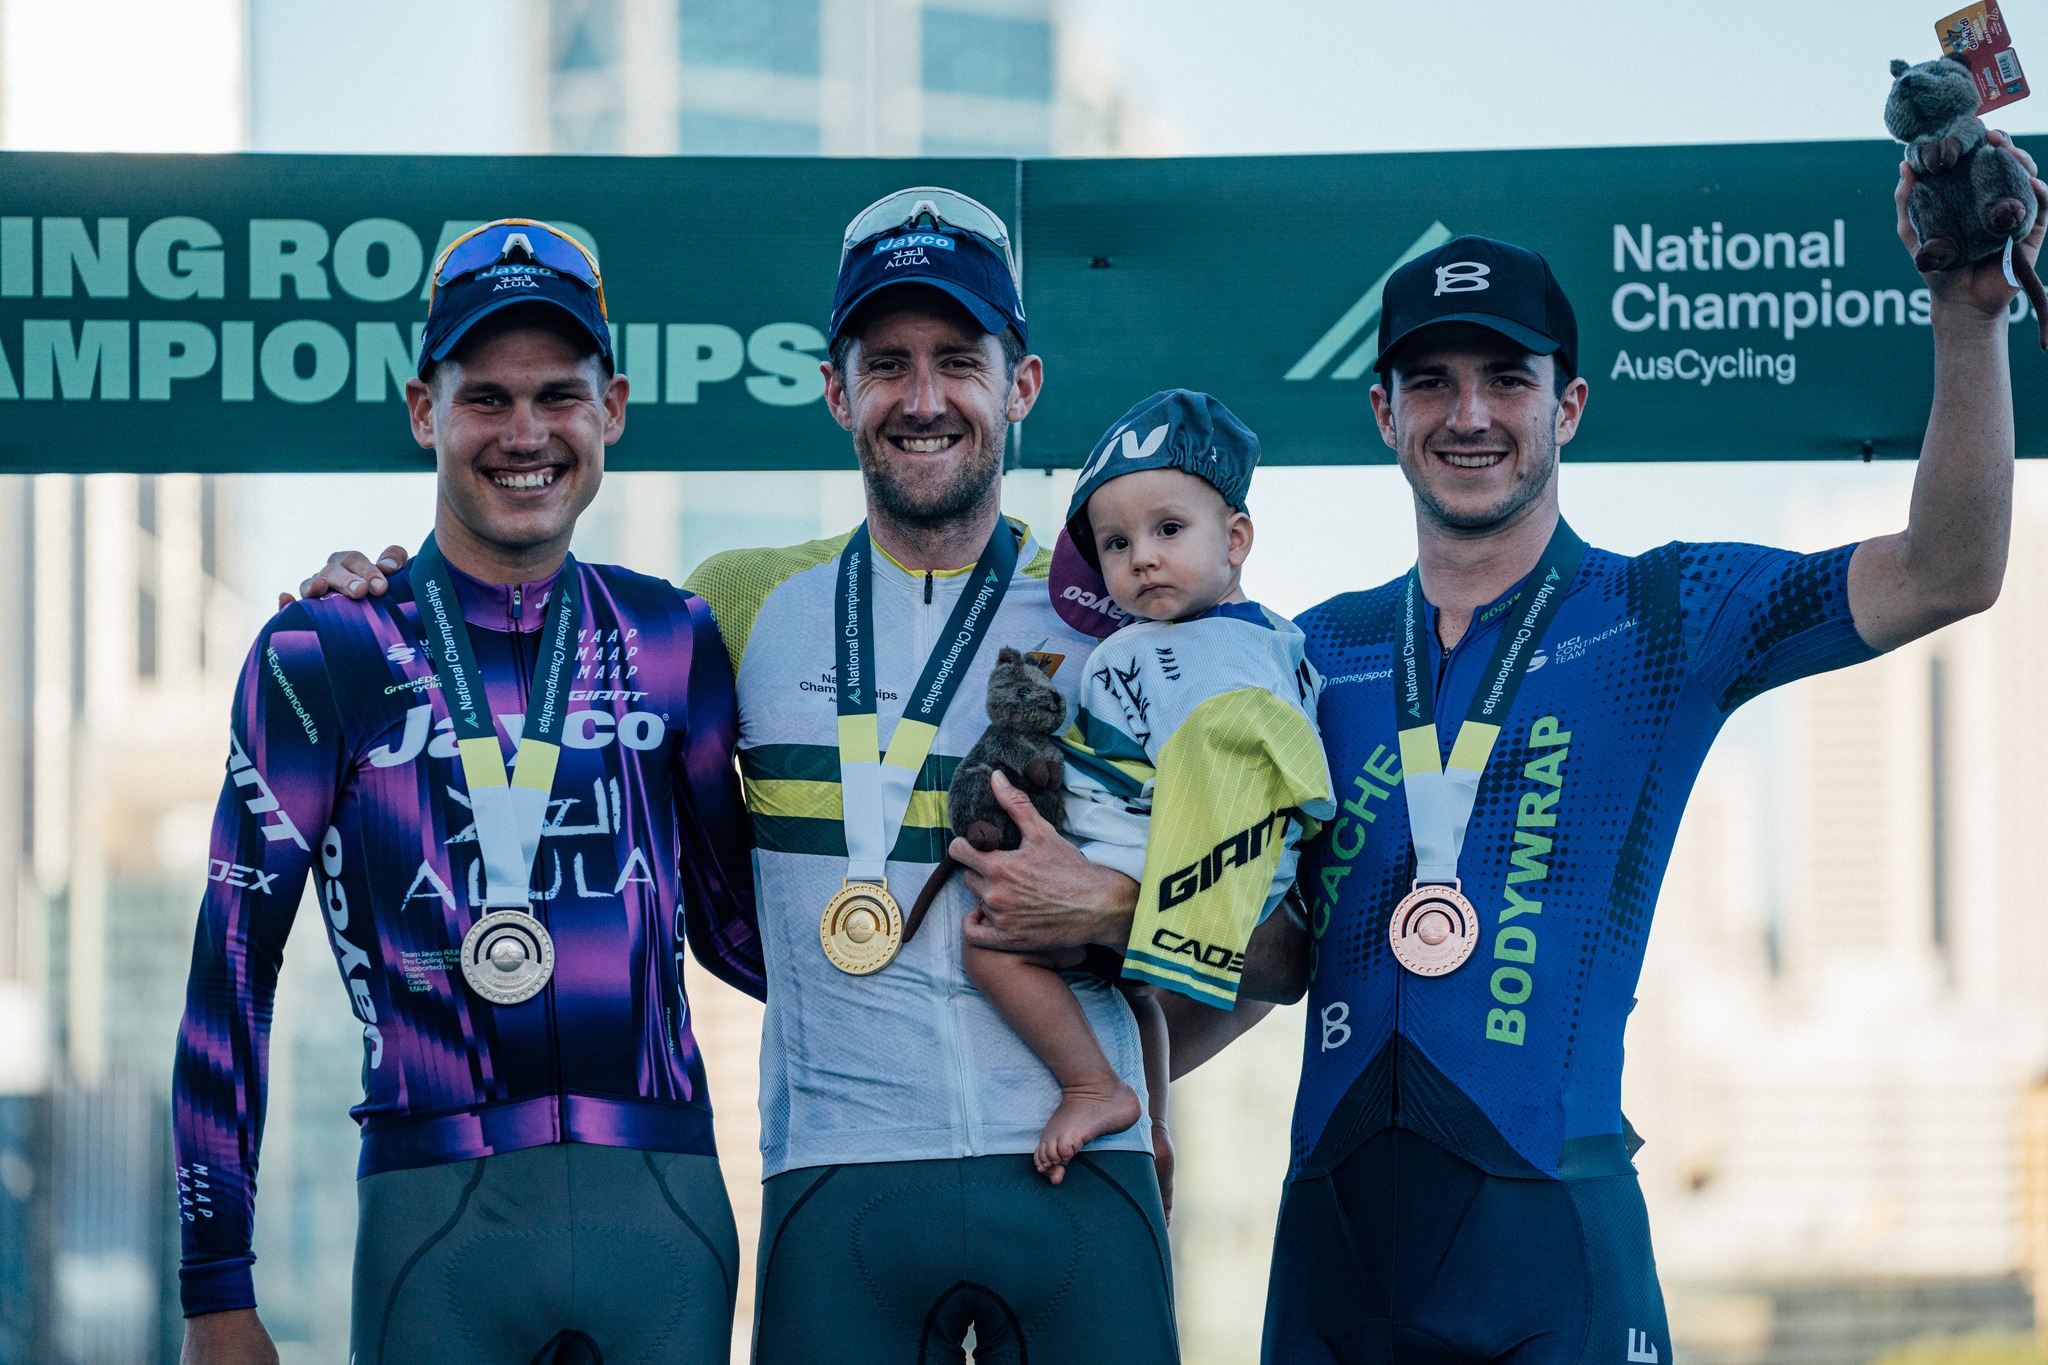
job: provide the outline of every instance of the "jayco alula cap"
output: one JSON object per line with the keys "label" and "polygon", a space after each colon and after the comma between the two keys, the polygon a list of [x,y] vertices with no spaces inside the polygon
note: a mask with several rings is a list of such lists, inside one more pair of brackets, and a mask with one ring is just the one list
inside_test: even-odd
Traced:
{"label": "jayco alula cap", "polygon": [[998,251],[974,233],[949,229],[891,230],[859,243],[846,253],[836,284],[827,340],[836,341],[860,307],[886,288],[914,283],[937,289],[963,304],[987,333],[996,335],[1013,328],[1022,343],[1029,345],[1025,318],[1015,279]]}
{"label": "jayco alula cap", "polygon": [[611,333],[596,291],[581,280],[524,257],[502,260],[484,269],[463,275],[438,288],[430,305],[421,345],[419,370],[422,377],[457,348],[472,329],[492,315],[514,307],[543,306],[564,315],[589,340],[608,372],[615,369]]}

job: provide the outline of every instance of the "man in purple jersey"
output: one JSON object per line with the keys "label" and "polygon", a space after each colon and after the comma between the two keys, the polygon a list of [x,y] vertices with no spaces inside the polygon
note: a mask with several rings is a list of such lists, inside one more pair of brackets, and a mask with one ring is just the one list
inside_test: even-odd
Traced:
{"label": "man in purple jersey", "polygon": [[738,1254],[681,974],[684,938],[710,971],[757,998],[764,992],[744,810],[732,761],[736,721],[731,666],[704,603],[662,581],[570,559],[569,541],[623,429],[628,382],[614,373],[600,275],[581,245],[541,223],[505,219],[456,242],[437,263],[419,374],[406,392],[416,440],[436,453],[438,507],[429,546],[381,597],[298,602],[273,617],[251,650],[238,691],[177,1060],[174,1100],[188,1362],[276,1362],[253,1298],[251,1232],[271,1007],[283,946],[308,875],[364,1042],[364,1088],[351,1358],[358,1365],[427,1361],[726,1361]]}

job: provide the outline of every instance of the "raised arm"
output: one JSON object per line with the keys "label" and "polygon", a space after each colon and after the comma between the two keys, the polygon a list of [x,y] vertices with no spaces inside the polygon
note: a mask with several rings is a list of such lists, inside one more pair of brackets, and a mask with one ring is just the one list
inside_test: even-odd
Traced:
{"label": "raised arm", "polygon": [[[1855,550],[1848,573],[1849,602],[1858,634],[1873,648],[1886,651],[1992,605],[2000,591],[2009,545],[2015,436],[2007,340],[2007,307],[2017,291],[2006,282],[2001,259],[1994,257],[1952,271],[1923,276],[1930,292],[1935,361],[1934,397],[1904,532],[1868,539]],[[2014,251],[2029,264],[2037,262],[2048,222],[2048,186],[2036,177],[2030,183],[2042,210],[2031,233]],[[1898,234],[1910,255],[1918,243],[1906,209],[1917,176],[1902,162],[1896,196]],[[1993,132],[1991,141],[2011,151],[2033,178],[2035,162],[2002,132]]]}

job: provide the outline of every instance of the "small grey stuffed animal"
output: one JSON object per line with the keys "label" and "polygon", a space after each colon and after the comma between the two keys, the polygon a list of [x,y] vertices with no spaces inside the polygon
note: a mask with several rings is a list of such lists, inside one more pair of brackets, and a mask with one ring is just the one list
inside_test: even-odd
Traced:
{"label": "small grey stuffed animal", "polygon": [[[1969,67],[1960,58],[1946,56],[1912,66],[1896,58],[1889,66],[1895,81],[1885,107],[1885,124],[1893,136],[1907,145],[1906,160],[1918,177],[1908,203],[1908,216],[1921,242],[1913,260],[1923,273],[1949,270],[1997,255],[2032,231],[2040,210],[2028,175],[2008,150],[1990,144],[1984,123],[1975,116],[1980,100]],[[2043,348],[2048,350],[2048,296],[2032,263],[2015,252],[2011,269],[2034,306]]]}
{"label": "small grey stuffed animal", "polygon": [[[991,780],[997,770],[1029,798],[1039,814],[1057,829],[1064,826],[1064,760],[1054,737],[1065,723],[1066,703],[1044,672],[1015,648],[1001,648],[989,682],[986,707],[991,724],[963,758],[954,775],[948,795],[949,823],[954,833],[982,852],[1019,848],[1022,836],[1015,822],[996,799]],[[959,866],[949,854],[939,863],[920,892],[905,924],[905,942],[914,933],[942,886]]]}

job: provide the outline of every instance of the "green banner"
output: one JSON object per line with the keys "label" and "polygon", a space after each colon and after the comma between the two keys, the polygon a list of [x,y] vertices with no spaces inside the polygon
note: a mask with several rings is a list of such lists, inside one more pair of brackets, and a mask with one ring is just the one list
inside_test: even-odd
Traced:
{"label": "green banner", "polygon": [[[1576,309],[1591,399],[1571,457],[1604,460],[1818,459],[1916,456],[1929,411],[1932,371],[1926,293],[1896,235],[1893,199],[1900,148],[1878,141],[1525,152],[1025,163],[1027,279],[1034,339],[1047,358],[1047,396],[1025,434],[1026,462],[1071,464],[1133,400],[1172,384],[1217,393],[1260,435],[1269,460],[1285,463],[1390,462],[1369,411],[1382,282],[1398,262],[1467,232],[1505,238],[1545,254]],[[2021,454],[2048,455],[2048,362],[2022,299],[2009,330]],[[2020,141],[2048,161],[2048,137]]]}
{"label": "green banner", "polygon": [[[1896,146],[1871,142],[1562,151],[1106,161],[628,158],[154,157],[0,153],[0,470],[404,470],[423,467],[399,404],[424,312],[425,270],[440,245],[478,222],[515,213],[573,225],[600,253],[633,405],[617,468],[848,468],[849,445],[822,405],[823,329],[844,221],[875,196],[909,183],[946,183],[985,201],[1012,221],[1022,253],[1033,346],[1046,360],[1048,388],[1017,447],[1024,465],[1077,465],[1109,422],[1147,392],[1174,385],[1212,390],[1254,426],[1276,464],[1387,461],[1368,409],[1382,281],[1399,261],[1464,232],[1507,237],[1547,255],[1580,314],[1581,366],[1594,391],[1574,457],[1612,460],[1906,457],[1916,453],[1932,386],[1926,296],[1892,230]],[[2011,331],[2021,453],[2048,454],[2048,366],[2023,303]],[[2048,139],[2021,140],[2048,158]]]}
{"label": "green banner", "polygon": [[430,457],[412,442],[400,398],[425,314],[426,270],[443,243],[490,218],[524,215],[570,226],[599,253],[622,369],[632,382],[627,433],[608,461],[615,468],[747,469],[852,467],[849,441],[824,408],[818,365],[844,224],[859,208],[903,184],[942,179],[1016,221],[1017,164],[1011,160],[534,158],[273,156],[151,157],[8,153],[0,162],[0,470],[272,471],[427,468]]}

